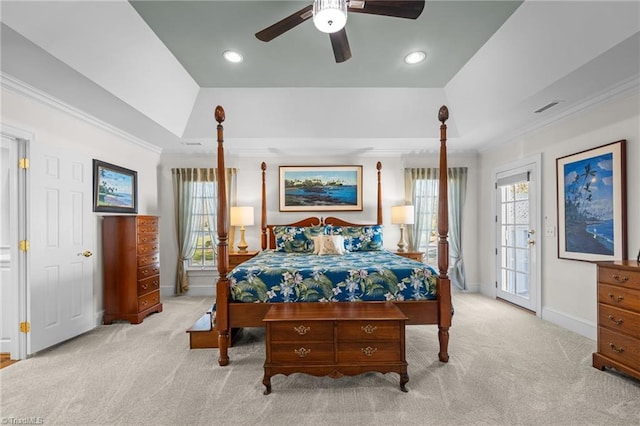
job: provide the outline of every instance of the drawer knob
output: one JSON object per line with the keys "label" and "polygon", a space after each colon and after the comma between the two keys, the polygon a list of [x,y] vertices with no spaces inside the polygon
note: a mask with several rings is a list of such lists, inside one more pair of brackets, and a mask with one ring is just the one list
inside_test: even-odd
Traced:
{"label": "drawer knob", "polygon": [[608,318],[609,319],[613,322],[617,324],[618,325],[620,325],[625,321],[621,318],[616,320],[614,316],[613,315],[609,315]]}
{"label": "drawer knob", "polygon": [[142,287],[143,291],[144,290],[148,289],[148,285],[147,284],[143,284]]}
{"label": "drawer knob", "polygon": [[295,327],[294,325],[293,329],[300,335],[305,335],[309,330],[310,332],[310,327],[302,325]]}
{"label": "drawer knob", "polygon": [[609,345],[612,350],[616,352],[620,353],[624,352],[624,348],[622,347],[618,348],[614,343],[610,342]]}
{"label": "drawer knob", "polygon": [[370,334],[374,333],[377,328],[377,327],[370,324],[365,325],[367,326],[361,326],[361,330],[366,333],[369,334]]}
{"label": "drawer knob", "polygon": [[369,346],[365,347],[367,348],[361,348],[361,350],[366,356],[371,357],[376,351],[377,353],[377,348],[373,348]]}
{"label": "drawer knob", "polygon": [[307,356],[311,351],[311,349],[307,349],[307,348],[302,347],[299,349],[294,349],[294,352],[301,358],[303,358]]}
{"label": "drawer knob", "polygon": [[610,299],[614,300],[618,302],[624,300],[624,296],[621,295],[616,297],[615,298],[614,294],[610,293],[609,294]]}
{"label": "drawer knob", "polygon": [[624,283],[628,281],[629,277],[627,276],[617,274],[613,274],[612,277],[614,279],[618,282],[620,283]]}

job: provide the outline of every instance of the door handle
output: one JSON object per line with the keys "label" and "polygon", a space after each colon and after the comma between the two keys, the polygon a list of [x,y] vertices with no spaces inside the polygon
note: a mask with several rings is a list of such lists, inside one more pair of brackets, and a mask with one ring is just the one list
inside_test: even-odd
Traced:
{"label": "door handle", "polygon": [[92,252],[88,250],[85,251],[81,253],[78,253],[77,256],[82,256],[87,257],[87,258],[92,256]]}
{"label": "door handle", "polygon": [[530,246],[535,244],[535,240],[529,239],[527,242],[528,246],[529,244]]}

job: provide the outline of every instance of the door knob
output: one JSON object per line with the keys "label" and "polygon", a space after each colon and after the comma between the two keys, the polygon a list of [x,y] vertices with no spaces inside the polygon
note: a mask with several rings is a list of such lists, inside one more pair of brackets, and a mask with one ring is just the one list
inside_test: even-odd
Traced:
{"label": "door knob", "polygon": [[535,244],[535,240],[533,240],[529,239],[527,242],[528,245],[533,245]]}
{"label": "door knob", "polygon": [[92,252],[88,250],[85,251],[77,254],[79,256],[90,257],[92,256]]}

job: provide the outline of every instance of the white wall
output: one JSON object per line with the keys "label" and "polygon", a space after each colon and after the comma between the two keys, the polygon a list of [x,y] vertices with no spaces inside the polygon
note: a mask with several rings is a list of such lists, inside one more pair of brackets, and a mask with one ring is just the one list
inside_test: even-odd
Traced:
{"label": "white wall", "polygon": [[[45,103],[38,100],[38,94],[30,93],[20,93],[3,88],[1,92],[2,106],[1,121],[3,125],[9,125],[33,134],[36,142],[30,145],[31,155],[35,154],[39,146],[46,144],[83,153],[90,157],[137,171],[139,214],[157,215],[159,213],[156,171],[160,156],[159,152],[153,152],[107,130],[88,117],[88,121],[79,117],[83,114],[50,98]],[[94,306],[96,314],[99,318],[103,309],[103,303],[101,215],[96,213],[93,229],[94,274],[93,288]],[[159,220],[163,227],[163,217]]]}
{"label": "white wall", "polygon": [[[479,164],[480,189],[479,206],[479,245],[478,250],[480,262],[481,292],[495,297],[495,269],[492,209],[493,172],[496,167],[538,153],[542,153],[542,227],[557,226],[556,159],[560,157],[623,139],[627,139],[627,213],[628,233],[627,237],[629,257],[634,259],[640,248],[640,222],[638,214],[640,210],[640,191],[637,185],[640,179],[640,101],[638,93],[633,93],[530,134],[516,138],[497,148],[481,153]],[[538,242],[542,244],[542,318],[563,326],[595,340],[597,319],[596,300],[596,266],[591,263],[557,258],[557,232],[555,237],[539,237]]]}
{"label": "white wall", "polygon": [[[225,159],[226,167],[238,167],[238,205],[254,206],[256,225],[246,228],[246,239],[250,250],[258,250],[261,246],[260,233],[261,189],[261,162],[266,162],[267,220],[271,223],[289,223],[310,216],[307,212],[279,212],[278,189],[279,165],[363,165],[363,212],[324,212],[323,216],[337,216],[358,223],[375,223],[377,202],[377,173],[376,164],[379,160],[382,164],[381,179],[382,183],[384,239],[384,247],[395,251],[400,236],[398,226],[390,224],[390,206],[404,203],[404,167],[438,167],[438,154],[426,156],[386,157],[365,156],[343,157],[266,157],[262,158],[229,156]],[[469,166],[469,176],[463,235],[464,254],[468,259],[466,269],[470,291],[479,288],[476,248],[477,244],[477,217],[475,213],[477,200],[477,160],[474,156],[449,159],[450,166]],[[173,197],[171,183],[171,167],[215,167],[218,159],[213,155],[189,156],[163,154],[159,174],[159,198],[162,217],[167,219],[165,223],[173,220]],[[161,263],[162,267],[161,280],[162,294],[169,295],[174,293],[176,269],[177,247],[174,230],[163,226],[161,230]],[[213,295],[216,278],[216,273],[198,273],[191,277],[189,294]],[[227,150],[232,143],[228,141],[224,143]]]}

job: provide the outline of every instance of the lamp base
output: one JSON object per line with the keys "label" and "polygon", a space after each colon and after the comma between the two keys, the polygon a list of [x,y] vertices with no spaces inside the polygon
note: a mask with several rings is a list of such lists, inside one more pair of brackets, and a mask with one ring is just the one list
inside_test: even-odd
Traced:
{"label": "lamp base", "polygon": [[400,227],[400,239],[397,245],[398,245],[398,252],[405,252],[407,251],[406,248],[407,245],[404,238],[404,227],[402,224]]}
{"label": "lamp base", "polygon": [[238,249],[238,253],[247,253],[248,244],[245,240],[245,230],[243,225],[240,230],[241,232],[240,242],[239,242],[237,247]]}

